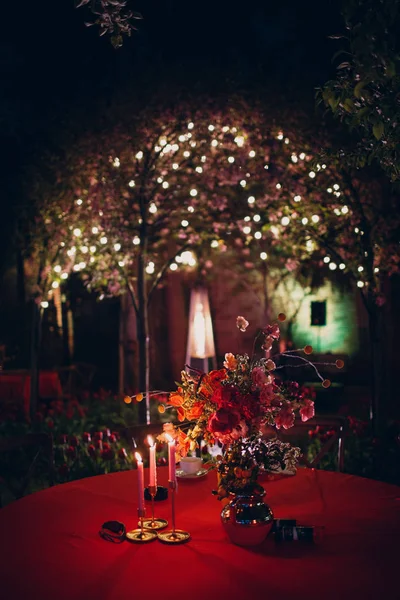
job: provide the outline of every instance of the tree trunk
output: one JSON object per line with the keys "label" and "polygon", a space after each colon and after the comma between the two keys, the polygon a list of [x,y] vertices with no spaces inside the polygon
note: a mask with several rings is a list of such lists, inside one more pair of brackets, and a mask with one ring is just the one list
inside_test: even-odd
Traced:
{"label": "tree trunk", "polygon": [[31,381],[30,392],[30,414],[31,418],[35,417],[37,410],[39,387],[39,361],[41,338],[42,312],[41,307],[33,300],[32,305],[31,341],[30,362]]}
{"label": "tree trunk", "polygon": [[139,391],[144,394],[144,399],[139,405],[139,419],[141,424],[150,424],[150,399],[149,395],[150,387],[150,367],[149,344],[148,312],[146,286],[145,271],[145,252],[140,252],[138,258],[138,281],[137,285],[138,301],[137,324],[137,332],[139,348]]}
{"label": "tree trunk", "polygon": [[268,287],[268,269],[266,261],[263,261],[262,266],[263,293],[263,303],[264,315],[265,323],[270,323],[271,319],[271,310],[269,298]]}

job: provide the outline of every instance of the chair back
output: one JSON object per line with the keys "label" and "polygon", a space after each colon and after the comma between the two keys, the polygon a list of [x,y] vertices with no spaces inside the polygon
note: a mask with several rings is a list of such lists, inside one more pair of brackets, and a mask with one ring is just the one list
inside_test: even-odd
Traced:
{"label": "chair back", "polygon": [[339,416],[317,416],[305,422],[296,422],[294,426],[287,430],[280,430],[279,437],[282,441],[291,441],[295,438],[303,439],[307,436],[309,431],[317,427],[331,431],[328,439],[321,443],[321,447],[318,453],[310,462],[304,454],[303,454],[299,462],[309,468],[318,468],[323,458],[327,456],[331,451],[335,453],[336,470],[340,472],[344,471],[344,447],[346,432],[346,418]]}

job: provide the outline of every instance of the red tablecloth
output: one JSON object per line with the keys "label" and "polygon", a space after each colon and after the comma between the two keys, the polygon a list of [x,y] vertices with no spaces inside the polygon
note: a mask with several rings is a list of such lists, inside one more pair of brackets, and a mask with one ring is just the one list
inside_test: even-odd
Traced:
{"label": "red tablecloth", "polygon": [[[11,599],[71,600],[178,599],[192,600],[209,599],[245,600],[250,599],[309,600],[398,598],[398,586],[400,519],[400,488],[348,475],[301,469],[296,476],[267,484],[268,498],[276,517],[295,517],[301,521],[325,526],[326,535],[322,545],[310,546],[294,542],[278,546],[269,538],[261,547],[247,548],[233,546],[226,537],[219,520],[221,505],[210,493],[215,486],[215,473],[210,473],[202,480],[180,483],[177,501],[177,526],[191,532],[192,540],[184,545],[171,547],[162,544],[157,540],[146,545],[135,545],[127,542],[117,545],[101,540],[97,530],[106,519],[118,519],[133,529],[136,525],[136,471],[132,471],[87,479],[63,485],[31,495],[0,510],[0,597]],[[170,515],[169,501],[157,503],[157,515],[168,519]],[[159,468],[159,483],[166,483],[167,471]]]}
{"label": "red tablecloth", "polygon": [[[0,372],[0,401],[23,401],[25,413],[29,413],[31,382],[31,376],[29,371],[14,372]],[[57,372],[53,371],[41,371],[39,374],[39,396],[44,399],[47,398],[55,399],[62,397],[62,390],[60,380]]]}

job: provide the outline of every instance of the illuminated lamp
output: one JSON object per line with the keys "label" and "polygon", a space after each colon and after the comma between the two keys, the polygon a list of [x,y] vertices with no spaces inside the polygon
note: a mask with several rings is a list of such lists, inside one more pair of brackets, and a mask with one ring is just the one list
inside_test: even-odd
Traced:
{"label": "illuminated lamp", "polygon": [[192,289],[190,303],[189,322],[186,357],[186,364],[206,372],[210,371],[210,362],[211,368],[217,369],[213,329],[207,288],[201,287],[197,287]]}

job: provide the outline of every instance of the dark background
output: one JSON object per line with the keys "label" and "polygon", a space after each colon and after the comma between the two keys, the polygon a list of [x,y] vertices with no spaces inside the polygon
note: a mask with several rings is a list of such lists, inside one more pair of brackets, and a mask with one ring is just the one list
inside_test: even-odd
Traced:
{"label": "dark background", "polygon": [[[113,49],[108,35],[100,38],[98,27],[85,28],[85,21],[92,21],[94,17],[86,7],[75,9],[74,0],[9,0],[2,8],[2,32],[0,40],[0,141],[2,152],[0,163],[0,324],[9,322],[2,299],[7,295],[5,273],[15,262],[16,239],[14,226],[20,210],[31,202],[26,184],[27,174],[43,168],[43,155],[57,152],[67,132],[78,135],[92,124],[100,122],[105,112],[122,104],[132,106],[132,112],[141,104],[161,100],[170,94],[173,99],[176,89],[187,91],[192,98],[205,93],[215,96],[238,91],[247,95],[255,94],[269,105],[284,103],[313,114],[315,89],[335,74],[331,58],[338,47],[328,36],[344,29],[338,0],[296,2],[292,0],[283,0],[274,2],[249,0],[241,4],[220,0],[197,2],[182,0],[130,0],[131,8],[142,13],[144,19],[137,22],[138,29],[131,38],[125,38],[122,48]],[[86,333],[77,331],[80,350],[85,347]],[[113,337],[107,347],[115,347],[115,326]],[[109,322],[114,322],[112,305]]]}

